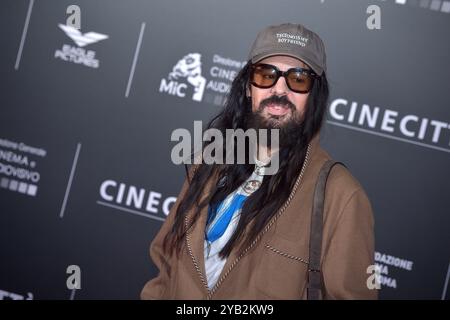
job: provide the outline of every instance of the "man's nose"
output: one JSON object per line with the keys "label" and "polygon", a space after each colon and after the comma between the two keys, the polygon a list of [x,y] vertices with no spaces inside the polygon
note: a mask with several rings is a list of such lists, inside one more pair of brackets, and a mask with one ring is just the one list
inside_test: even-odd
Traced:
{"label": "man's nose", "polygon": [[287,85],[285,77],[281,76],[277,81],[273,87],[271,87],[271,93],[277,95],[286,95],[289,91],[289,89]]}

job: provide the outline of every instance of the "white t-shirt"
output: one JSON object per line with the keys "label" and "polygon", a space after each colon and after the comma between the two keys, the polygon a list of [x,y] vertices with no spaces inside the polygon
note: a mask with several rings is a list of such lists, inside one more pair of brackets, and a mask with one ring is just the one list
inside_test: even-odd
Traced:
{"label": "white t-shirt", "polygon": [[[239,219],[241,210],[235,211],[227,228],[221,237],[211,243],[204,239],[204,255],[206,276],[209,289],[214,287],[219,277],[226,262],[226,259],[219,258],[219,253],[229,240],[233,234],[237,226]],[[265,164],[255,159],[255,169],[250,177],[235,191],[227,196],[224,201],[225,203],[231,201],[233,197],[236,193],[248,196],[257,190],[262,182],[263,178]]]}

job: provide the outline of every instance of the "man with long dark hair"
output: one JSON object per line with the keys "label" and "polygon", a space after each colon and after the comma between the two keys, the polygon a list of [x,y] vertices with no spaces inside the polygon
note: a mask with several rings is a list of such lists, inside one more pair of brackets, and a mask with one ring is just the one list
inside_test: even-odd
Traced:
{"label": "man with long dark hair", "polygon": [[[268,27],[259,33],[251,49],[248,62],[234,80],[224,108],[207,126],[223,133],[228,129],[279,130],[277,145],[271,140],[259,144],[253,163],[203,163],[192,166],[178,198],[161,229],[151,244],[150,254],[159,271],[158,276],[148,282],[141,292],[142,299],[306,299],[312,286],[310,274],[316,272],[319,285],[319,299],[370,299],[378,297],[376,291],[371,288],[367,270],[373,263],[374,249],[372,208],[363,188],[344,166],[336,165],[329,174],[325,189],[320,232],[319,266],[314,268],[310,249],[311,223],[315,188],[322,165],[332,158],[319,146],[319,134],[323,121],[329,95],[326,73],[326,57],[323,42],[317,34],[299,24],[284,24]],[[278,170],[273,174],[264,174],[275,155],[279,158]]]}

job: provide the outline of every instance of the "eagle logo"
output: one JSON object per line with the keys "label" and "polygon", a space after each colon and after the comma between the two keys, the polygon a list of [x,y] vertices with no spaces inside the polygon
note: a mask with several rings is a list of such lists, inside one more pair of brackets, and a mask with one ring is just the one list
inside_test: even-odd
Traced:
{"label": "eagle logo", "polygon": [[75,28],[71,26],[60,24],[58,24],[59,28],[63,30],[67,36],[71,38],[79,47],[83,47],[90,44],[103,40],[108,38],[108,36],[104,34],[93,32],[88,32],[83,34],[78,30]]}

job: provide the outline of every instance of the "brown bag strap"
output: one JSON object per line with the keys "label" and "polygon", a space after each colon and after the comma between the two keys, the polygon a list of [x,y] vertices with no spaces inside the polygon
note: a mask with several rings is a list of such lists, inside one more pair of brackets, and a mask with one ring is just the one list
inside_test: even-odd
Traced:
{"label": "brown bag strap", "polygon": [[308,284],[307,293],[307,300],[317,300],[321,299],[322,285],[322,277],[320,267],[322,243],[323,219],[324,202],[326,183],[330,172],[334,165],[339,164],[345,166],[343,163],[328,159],[322,167],[319,173],[314,192],[311,222],[310,232],[309,255]]}

